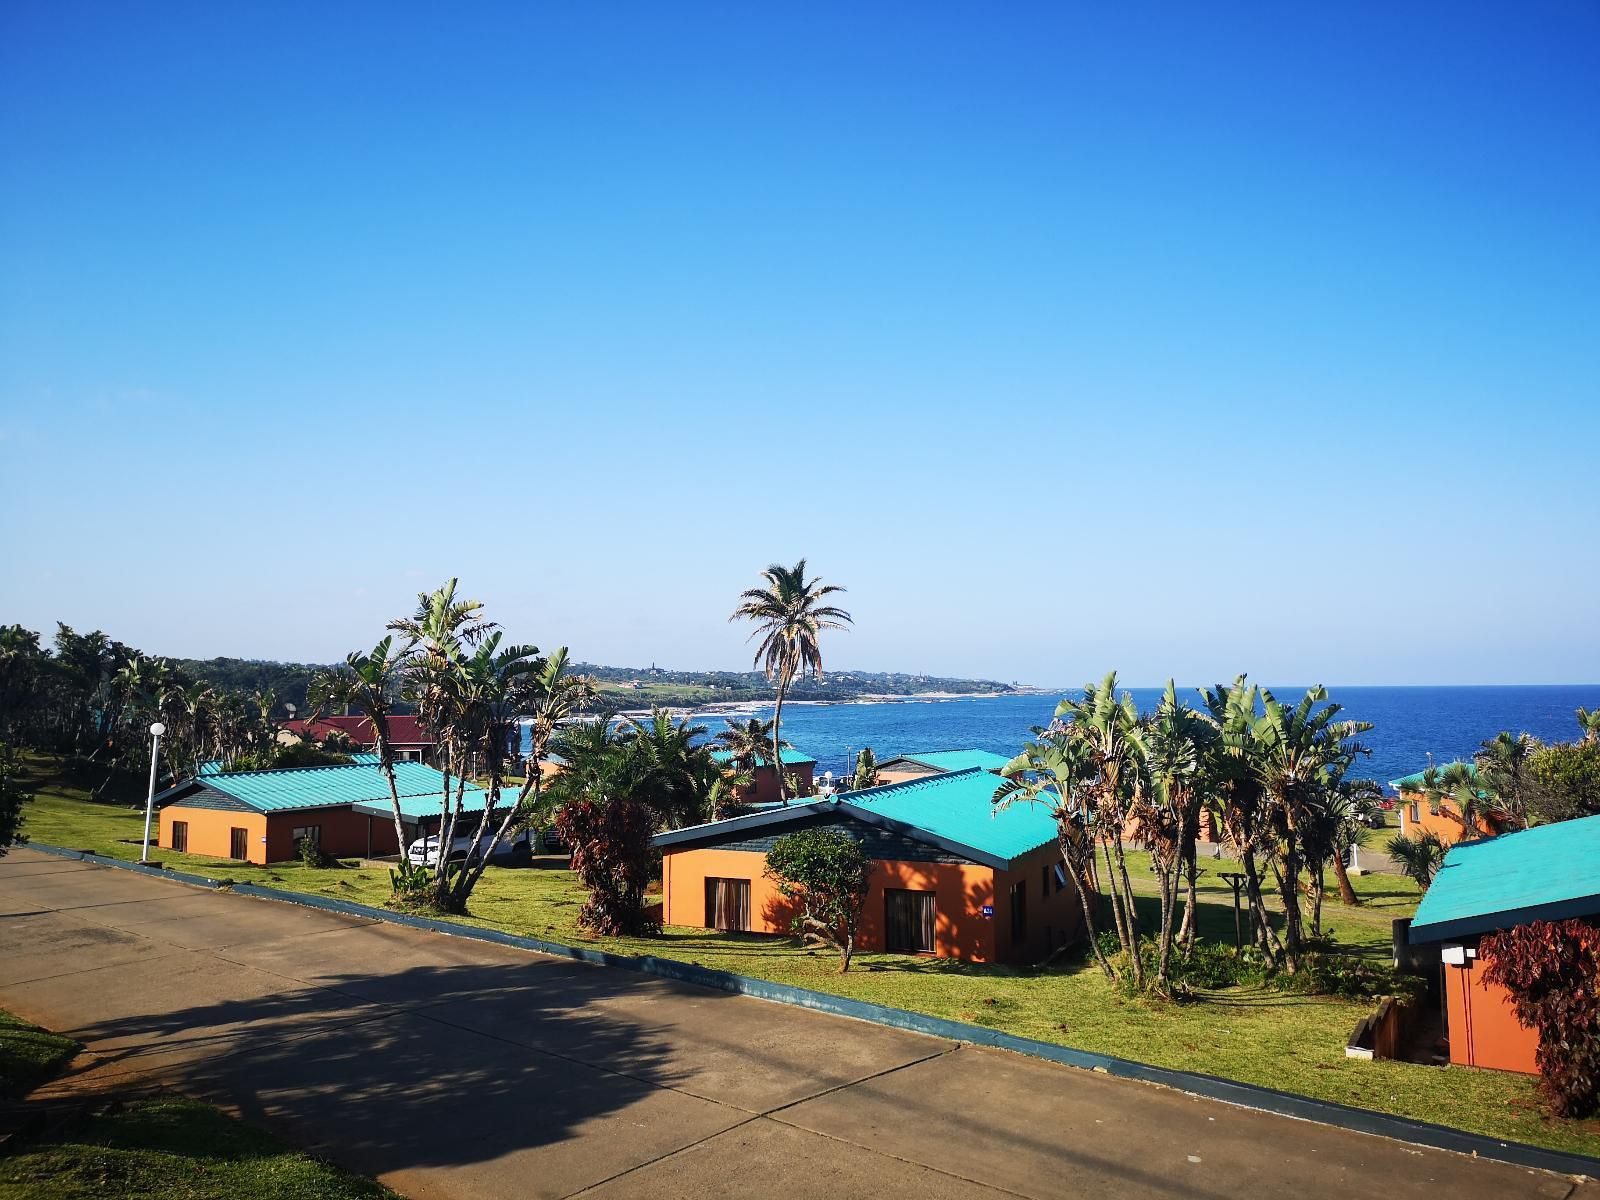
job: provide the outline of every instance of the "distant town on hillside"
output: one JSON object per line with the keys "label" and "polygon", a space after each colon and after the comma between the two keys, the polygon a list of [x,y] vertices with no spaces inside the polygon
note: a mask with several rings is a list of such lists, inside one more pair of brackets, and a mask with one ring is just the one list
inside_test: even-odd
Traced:
{"label": "distant town on hillside", "polygon": [[[645,667],[619,667],[580,662],[574,670],[594,676],[600,683],[600,705],[617,709],[693,706],[714,703],[770,702],[773,687],[760,672],[694,671],[667,669],[653,664]],[[788,693],[789,701],[843,701],[875,696],[958,695],[997,695],[1031,690],[1015,683],[908,673],[842,670],[827,673],[822,681],[798,679]],[[306,685],[321,665],[225,657],[172,660],[188,675],[216,686],[251,691],[268,688],[277,699],[281,716],[291,703],[297,711],[306,708]]]}

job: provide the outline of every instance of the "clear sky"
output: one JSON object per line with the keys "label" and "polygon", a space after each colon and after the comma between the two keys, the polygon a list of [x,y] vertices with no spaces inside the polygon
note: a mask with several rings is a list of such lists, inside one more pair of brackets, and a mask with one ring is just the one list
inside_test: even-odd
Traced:
{"label": "clear sky", "polygon": [[10,1],[0,18],[0,621],[99,627],[152,653],[328,659],[371,641],[422,589],[453,574],[519,637],[599,662],[745,667],[743,634],[724,619],[763,564],[803,556],[847,593],[858,627],[826,645],[830,665],[1075,684],[1114,665],[1131,684],[1232,675],[1349,683],[1594,682],[1600,675],[1600,14],[1594,3],[1235,5],[147,4]]}

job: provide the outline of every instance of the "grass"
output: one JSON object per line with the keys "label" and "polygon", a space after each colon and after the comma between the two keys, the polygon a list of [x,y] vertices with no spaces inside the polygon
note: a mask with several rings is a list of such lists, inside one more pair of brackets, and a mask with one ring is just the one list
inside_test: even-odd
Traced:
{"label": "grass", "polygon": [[0,1098],[11,1099],[23,1096],[36,1085],[53,1076],[78,1050],[77,1044],[70,1039],[35,1027],[19,1020],[11,1014],[0,1009]]}
{"label": "grass", "polygon": [[[860,954],[848,975],[835,974],[836,956],[782,939],[670,927],[658,938],[597,938],[578,928],[576,916],[585,894],[570,871],[489,868],[462,923],[636,955],[653,955],[1013,1032],[1023,1036],[1178,1069],[1196,1071],[1443,1124],[1486,1135],[1600,1156],[1600,1122],[1561,1121],[1542,1115],[1530,1077],[1478,1069],[1346,1059],[1342,1051],[1351,1028],[1374,1007],[1372,1002],[1287,994],[1261,986],[1207,992],[1197,1003],[1177,1004],[1125,998],[1089,964],[1079,961],[1038,970],[885,954]],[[45,778],[37,783],[27,831],[38,841],[137,858],[139,845],[119,844],[117,839],[139,835],[143,815],[85,803],[76,788]],[[1395,875],[1368,875],[1351,881],[1364,903],[1348,910],[1339,904],[1331,875],[1323,919],[1343,950],[1386,960],[1391,943],[1391,920],[1414,912],[1420,894],[1413,883]],[[388,898],[389,880],[384,870],[312,870],[293,863],[262,867],[161,852],[174,868],[376,905]],[[1218,873],[1232,869],[1227,860],[1206,860],[1200,886],[1200,936],[1229,945],[1233,938],[1232,891]],[[1136,889],[1153,897],[1155,886],[1146,855],[1129,856]]]}
{"label": "grass", "polygon": [[[97,1200],[110,1196],[157,1196],[179,1200],[373,1200],[394,1196],[384,1188],[287,1148],[268,1135],[248,1127],[208,1105],[181,1098],[162,1098],[126,1104],[107,1101],[104,1110],[35,1136],[19,1135],[0,1160],[0,1200]],[[34,1028],[0,1009],[0,1093],[16,1099],[57,1073],[78,1049],[73,1040]]]}

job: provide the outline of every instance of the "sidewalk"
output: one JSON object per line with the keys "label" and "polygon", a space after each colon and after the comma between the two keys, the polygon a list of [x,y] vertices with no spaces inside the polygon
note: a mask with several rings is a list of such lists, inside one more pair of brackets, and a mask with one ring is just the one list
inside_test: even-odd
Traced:
{"label": "sidewalk", "polygon": [[222,1106],[411,1197],[632,1196],[939,1197],[1064,1196],[1230,1198],[1243,1194],[1475,1198],[1596,1196],[1562,1178],[1260,1113],[1013,1055],[488,944],[174,884],[20,850],[0,861],[0,1007],[84,1041],[101,1061],[97,1071],[122,1082],[163,1082]]}

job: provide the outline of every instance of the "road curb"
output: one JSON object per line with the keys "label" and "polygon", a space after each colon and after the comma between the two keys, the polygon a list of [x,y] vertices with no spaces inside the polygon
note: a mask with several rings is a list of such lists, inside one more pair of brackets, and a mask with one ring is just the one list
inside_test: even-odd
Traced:
{"label": "road curb", "polygon": [[1002,1049],[1053,1062],[1153,1084],[1255,1110],[1563,1175],[1600,1176],[1600,1159],[1472,1134],[1443,1126],[1193,1072],[1165,1068],[1027,1038],[983,1027],[652,956],[631,956],[386,910],[348,901],[150,867],[89,852],[31,843],[25,848],[156,878],[492,943],[592,964],[620,969],[950,1040]]}

